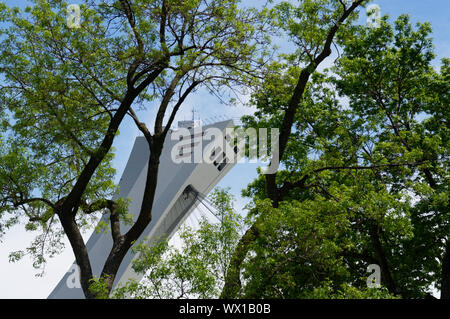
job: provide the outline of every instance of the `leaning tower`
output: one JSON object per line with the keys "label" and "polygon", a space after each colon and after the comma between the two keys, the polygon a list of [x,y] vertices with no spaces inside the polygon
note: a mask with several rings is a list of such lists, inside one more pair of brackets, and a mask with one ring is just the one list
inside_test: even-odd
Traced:
{"label": "leaning tower", "polygon": [[[210,149],[203,139],[210,129],[222,132],[221,137],[223,145],[231,142],[225,130],[234,126],[232,120],[223,121],[201,127],[198,121],[178,121],[178,129],[170,131],[167,135],[160,161],[157,187],[153,207],[153,219],[139,239],[150,244],[163,236],[170,238],[198,204],[199,197],[210,192],[235,164],[230,158],[236,154],[226,154],[227,147],[217,147]],[[127,198],[131,200],[129,210],[136,218],[140,210],[146,178],[147,167],[149,155],[149,148],[145,138],[140,136],[136,139],[127,163],[119,183],[120,193],[117,197]],[[98,233],[94,232],[86,243],[94,276],[99,277],[105,261],[112,246],[112,239],[110,234]],[[70,283],[77,266],[74,262],[51,293],[48,298],[69,299],[84,298],[83,290]],[[133,259],[138,257],[130,250],[124,258],[117,274],[115,284],[124,283],[130,278],[141,279],[140,275],[136,274],[131,267]],[[208,152],[209,161],[196,162],[192,160],[178,163],[181,159],[193,159],[193,150],[199,146],[203,153]],[[179,138],[172,140],[171,135],[178,132],[184,132],[189,134],[178,134]],[[228,144],[233,151],[237,153],[237,148],[232,145]],[[121,225],[123,231],[127,230],[127,225]]]}

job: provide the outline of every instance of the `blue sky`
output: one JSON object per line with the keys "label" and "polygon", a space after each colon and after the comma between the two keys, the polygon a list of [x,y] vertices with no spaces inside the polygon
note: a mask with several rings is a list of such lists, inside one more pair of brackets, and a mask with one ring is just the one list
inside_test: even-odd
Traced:
{"label": "blue sky", "polygon": [[[69,247],[59,256],[49,261],[44,278],[35,277],[36,271],[32,266],[28,257],[15,264],[9,264],[8,259],[8,252],[26,248],[30,241],[34,238],[33,234],[23,232],[23,227],[16,228],[6,234],[3,241],[0,245],[0,298],[46,298],[73,260],[73,255]],[[437,57],[434,65],[439,66],[439,60],[445,57],[450,57],[450,0],[377,0],[371,2],[380,6],[382,15],[389,14],[392,22],[399,14],[409,13],[413,22],[423,22],[428,21],[432,23],[434,43]],[[178,120],[189,119],[191,115],[191,111],[194,106],[200,119],[205,119],[220,115],[228,117],[239,117],[245,114],[251,114],[253,110],[247,107],[241,106],[236,107],[221,105],[218,99],[201,90],[188,98],[177,117]],[[237,208],[241,209],[246,200],[240,197],[241,190],[256,177],[257,164],[242,164],[238,163],[218,185],[222,187],[230,187],[237,200]],[[131,120],[127,118],[120,128],[121,133],[115,141],[116,157],[113,164],[117,170],[117,182],[120,177],[129,155],[135,138],[138,132]],[[149,123],[154,116],[154,109],[150,105],[148,110],[140,114],[141,119]],[[22,6],[26,1],[5,0],[5,4]],[[360,21],[364,22],[366,18],[363,14]],[[260,2],[252,0],[253,5]]]}

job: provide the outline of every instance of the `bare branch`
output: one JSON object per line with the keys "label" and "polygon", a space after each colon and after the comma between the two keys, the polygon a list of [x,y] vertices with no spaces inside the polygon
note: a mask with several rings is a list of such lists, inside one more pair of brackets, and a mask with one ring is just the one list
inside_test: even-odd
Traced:
{"label": "bare branch", "polygon": [[147,127],[145,123],[141,122],[134,111],[132,107],[130,107],[128,113],[126,113],[130,116],[131,116],[139,130],[143,133],[147,140],[148,141],[150,142],[152,136]]}

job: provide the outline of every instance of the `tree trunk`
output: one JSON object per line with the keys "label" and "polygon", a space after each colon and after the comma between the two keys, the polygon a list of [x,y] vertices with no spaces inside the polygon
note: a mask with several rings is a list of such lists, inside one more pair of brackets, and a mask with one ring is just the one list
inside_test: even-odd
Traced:
{"label": "tree trunk", "polygon": [[151,152],[150,154],[143,199],[139,215],[137,220],[126,234],[118,237],[114,239],[113,247],[104,265],[102,272],[102,278],[107,282],[108,293],[110,293],[118,270],[125,256],[135,241],[138,240],[141,235],[152,220],[152,210],[157,183],[157,179],[159,167],[159,161],[163,146],[164,135],[157,137],[153,137],[150,147]]}
{"label": "tree trunk", "polygon": [[450,299],[450,242],[448,239],[447,241],[442,261],[441,285],[441,299]]}
{"label": "tree trunk", "polygon": [[80,283],[84,294],[87,299],[91,299],[96,297],[89,291],[90,281],[93,277],[92,270],[87,250],[84,241],[77,225],[75,221],[68,212],[62,211],[58,214],[64,231],[68,238],[75,256],[76,262],[80,270]]}
{"label": "tree trunk", "polygon": [[242,264],[246,256],[252,242],[257,238],[259,232],[256,221],[247,231],[243,236],[239,242],[231,259],[230,264],[228,268],[223,289],[220,298],[223,299],[230,299],[235,298],[239,292],[241,288],[240,273]]}
{"label": "tree trunk", "polygon": [[381,274],[381,280],[383,284],[387,287],[390,293],[395,294],[399,294],[395,283],[392,277],[388,261],[383,248],[379,237],[378,226],[371,226],[370,230],[370,234],[373,246],[377,259],[380,264]]}

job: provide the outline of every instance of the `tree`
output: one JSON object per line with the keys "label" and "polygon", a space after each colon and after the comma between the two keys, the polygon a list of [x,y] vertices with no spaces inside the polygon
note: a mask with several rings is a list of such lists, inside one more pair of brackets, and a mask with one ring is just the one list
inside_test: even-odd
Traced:
{"label": "tree", "polygon": [[[336,38],[343,38],[352,28],[351,24],[357,16],[356,9],[365,1],[352,1],[350,5],[344,1],[309,1],[301,1],[296,7],[287,2],[282,2],[277,8],[281,28],[286,32],[297,47],[297,52],[287,57],[291,63],[300,63],[302,68],[295,82],[293,90],[288,93],[289,97],[288,104],[283,110],[278,149],[276,155],[283,161],[297,111],[309,80],[319,65],[332,53],[331,48]],[[234,257],[231,261],[222,297],[229,298],[235,297],[241,288],[240,273],[242,264],[251,244],[261,232],[258,230],[259,222],[255,221],[251,228],[245,233],[237,247]],[[282,198],[277,185],[277,172],[271,174],[267,174],[265,178],[265,185],[267,196],[271,201],[274,208],[277,208]]]}
{"label": "tree", "polygon": [[[448,156],[449,152],[447,115],[442,114],[442,105],[448,101],[448,60],[444,59],[440,74],[436,73],[431,65],[434,56],[430,37],[431,27],[428,23],[418,24],[415,31],[411,25],[408,16],[402,15],[396,20],[394,28],[387,23],[387,18],[382,19],[380,29],[363,29],[348,39],[343,57],[337,66],[336,70],[339,77],[336,81],[339,92],[349,97],[352,110],[361,121],[361,127],[357,133],[362,142],[363,160],[372,165],[399,163],[400,161],[421,164],[387,168],[374,177],[388,186],[390,194],[414,194],[415,203],[411,203],[411,212],[410,221],[414,235],[399,241],[394,241],[387,237],[380,239],[380,247],[385,251],[379,255],[386,261],[381,264],[383,272],[391,277],[390,290],[401,294],[405,297],[423,297],[432,283],[441,288],[441,298],[448,298],[448,233]],[[372,237],[383,236],[384,227],[381,224]]]}
{"label": "tree", "polygon": [[[240,9],[236,0],[212,0],[174,1],[170,0],[134,1],[86,1],[81,5],[82,21],[80,28],[72,29],[66,25],[66,2],[37,0],[22,13],[19,9],[0,4],[1,30],[0,69],[2,74],[1,101],[3,118],[0,169],[0,213],[3,229],[27,218],[27,229],[41,229],[42,233],[27,251],[35,257],[37,267],[45,262],[45,253],[55,254],[59,249],[59,240],[63,235],[67,236],[80,269],[81,283],[85,296],[89,298],[97,296],[89,288],[93,275],[87,250],[80,232],[93,223],[99,213],[109,213],[113,247],[106,261],[100,278],[110,292],[116,273],[125,255],[152,219],[152,207],[157,181],[159,161],[164,141],[177,113],[187,96],[202,86],[219,95],[224,87],[234,88],[245,83],[249,88],[258,77],[259,65],[265,61],[261,45],[267,39],[261,29],[264,14],[251,9]],[[144,195],[139,215],[132,219],[127,215],[126,199],[114,201],[109,198],[117,191],[112,183],[114,172],[111,166],[113,141],[125,116],[130,116],[144,135],[151,149]],[[138,108],[146,107],[151,102],[158,105],[153,131],[138,118]],[[131,222],[131,228],[123,235],[120,226],[125,221]],[[20,258],[24,252],[12,254],[12,259]]]}
{"label": "tree", "polygon": [[[286,158],[282,161],[283,169],[278,172],[277,186],[283,195],[283,199],[275,209],[267,196],[264,174],[255,180],[244,193],[254,201],[249,216],[258,229],[258,236],[247,244],[248,253],[243,258],[239,290],[235,297],[254,298],[308,298],[315,295],[315,290],[326,286],[331,296],[346,297],[338,291],[349,289],[361,292],[360,296],[374,297],[378,294],[365,294],[368,264],[378,263],[376,256],[372,256],[371,242],[367,232],[368,226],[374,223],[384,223],[386,236],[397,238],[410,236],[411,228],[407,218],[409,205],[401,202],[402,196],[387,193],[383,183],[373,183],[375,170],[385,168],[361,164],[356,156],[361,149],[354,140],[353,129],[358,128],[359,122],[355,121],[350,110],[337,99],[337,92],[328,85],[328,78],[316,72],[305,93],[301,106],[302,111],[296,115],[294,126],[286,151]],[[287,68],[281,82],[268,78],[265,88],[256,94],[254,101],[259,108],[254,117],[245,118],[249,125],[274,126],[282,120],[282,109],[287,105],[292,86],[299,72],[298,68]],[[368,248],[362,252],[360,247]],[[381,294],[385,297],[392,294]]]}
{"label": "tree", "polygon": [[139,282],[131,280],[125,285],[114,290],[113,298],[161,298],[165,299],[172,298],[215,298],[219,297],[226,276],[226,272],[230,257],[241,235],[243,226],[242,217],[233,210],[233,198],[228,189],[215,188],[209,197],[216,208],[216,215],[218,220],[213,223],[203,216],[197,231],[187,226],[180,231],[181,247],[170,246],[167,238],[163,238],[156,245],[148,246],[140,244],[134,250],[140,253],[138,258],[133,263],[133,270],[144,275],[143,280]]}
{"label": "tree", "polygon": [[[429,298],[432,284],[441,288],[441,297],[446,299],[448,218],[448,114],[442,108],[448,101],[448,60],[444,58],[439,75],[431,66],[433,55],[429,24],[418,24],[415,31],[406,16],[400,16],[392,27],[383,17],[379,28],[358,27],[340,42],[344,51],[330,74],[314,73],[296,112],[280,169],[276,175],[277,202],[271,198],[266,176],[260,175],[244,193],[254,200],[252,213],[254,223],[238,244],[234,259],[236,269],[233,296],[254,297],[346,297],[339,291],[364,291],[367,264],[379,264],[381,271],[381,283],[389,294],[406,298]],[[286,112],[301,69],[286,63],[273,65],[279,73],[278,82],[268,76],[263,89],[254,94],[252,102],[258,109],[254,118],[247,117],[244,121],[248,126],[257,127],[278,126],[286,120]]]}
{"label": "tree", "polygon": [[[335,279],[345,273],[344,264],[339,259],[338,236],[349,229],[345,214],[336,214],[337,202],[328,201],[326,206],[317,200],[301,202],[282,202],[276,213],[268,201],[259,203],[259,210],[268,209],[270,213],[264,215],[263,234],[252,247],[253,256],[244,265],[243,298],[349,298],[354,299],[373,298],[394,298],[386,289],[356,287],[344,282],[338,283]],[[204,217],[197,230],[187,227],[182,229],[180,235],[182,242],[181,247],[170,246],[167,240],[163,238],[158,244],[149,246],[139,245],[133,249],[140,252],[138,259],[133,262],[133,270],[144,275],[143,281],[129,280],[125,286],[115,288],[112,298],[164,298],[218,298],[223,288],[228,262],[242,234],[243,219],[233,211],[231,197],[227,190],[216,189],[211,196],[220,221],[213,223]],[[336,274],[331,283],[323,275]]]}

